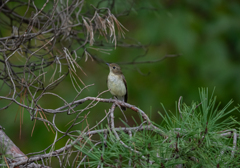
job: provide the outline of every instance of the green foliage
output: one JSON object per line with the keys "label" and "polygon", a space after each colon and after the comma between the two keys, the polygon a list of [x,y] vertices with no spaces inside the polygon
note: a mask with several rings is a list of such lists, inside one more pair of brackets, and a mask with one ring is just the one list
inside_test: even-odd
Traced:
{"label": "green foliage", "polygon": [[[208,89],[200,89],[200,103],[193,102],[191,106],[184,104],[178,106],[180,110],[178,115],[174,116],[172,113],[165,110],[165,115],[159,113],[163,120],[161,125],[154,124],[165,134],[160,133],[158,129],[143,129],[142,131],[135,129],[130,135],[128,131],[117,131],[120,139],[116,138],[113,132],[109,127],[108,134],[99,133],[100,141],[94,142],[91,137],[87,137],[75,146],[82,154],[88,156],[79,164],[85,164],[90,167],[96,167],[99,165],[103,167],[172,167],[181,164],[187,167],[235,167],[239,165],[240,159],[239,155],[233,143],[234,137],[232,133],[236,133],[240,131],[233,129],[240,124],[230,115],[237,109],[235,108],[228,110],[229,106],[232,104],[232,100],[221,109],[219,109],[219,104],[216,106],[216,97],[213,97],[213,93],[209,98]],[[223,132],[229,132],[231,136],[225,136]],[[236,146],[240,145],[238,140]],[[123,144],[123,143],[127,145],[127,149]],[[130,148],[134,150],[129,150]]]}
{"label": "green foliage", "polygon": [[164,116],[160,113],[166,125],[158,127],[161,129],[164,129],[167,135],[171,141],[171,145],[175,146],[175,154],[180,158],[185,161],[187,166],[200,167],[216,167],[219,163],[220,167],[231,166],[236,166],[239,162],[239,157],[235,155],[232,159],[232,150],[234,153],[236,149],[232,149],[233,145],[233,138],[225,137],[220,133],[230,131],[236,132],[235,127],[240,124],[230,115],[238,108],[234,108],[228,111],[229,106],[231,105],[232,101],[225,105],[225,107],[220,110],[218,108],[220,104],[216,105],[216,98],[212,94],[210,98],[208,96],[208,90],[206,89],[199,90],[200,94],[200,103],[193,102],[191,106],[187,106],[186,104],[183,104],[178,116],[170,115],[166,111],[166,116]]}

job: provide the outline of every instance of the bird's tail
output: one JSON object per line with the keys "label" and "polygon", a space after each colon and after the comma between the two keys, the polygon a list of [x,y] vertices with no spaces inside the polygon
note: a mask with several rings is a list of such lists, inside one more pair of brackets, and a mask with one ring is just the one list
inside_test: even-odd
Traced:
{"label": "bird's tail", "polygon": [[[124,97],[122,96],[117,96],[117,99],[125,102]],[[121,106],[121,109],[124,111],[126,111],[126,107]]]}

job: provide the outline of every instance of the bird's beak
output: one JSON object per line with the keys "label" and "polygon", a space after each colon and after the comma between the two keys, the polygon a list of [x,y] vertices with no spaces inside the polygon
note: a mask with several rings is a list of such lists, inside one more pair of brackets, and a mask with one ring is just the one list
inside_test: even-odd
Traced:
{"label": "bird's beak", "polygon": [[109,66],[109,63],[107,63],[105,64]]}

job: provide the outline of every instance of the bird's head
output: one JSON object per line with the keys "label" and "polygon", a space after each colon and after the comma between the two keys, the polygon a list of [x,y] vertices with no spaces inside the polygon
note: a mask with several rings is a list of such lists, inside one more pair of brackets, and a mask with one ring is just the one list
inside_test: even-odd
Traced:
{"label": "bird's head", "polygon": [[105,63],[109,66],[110,72],[111,72],[115,74],[122,74],[122,73],[121,69],[119,65],[115,63],[110,63],[112,64]]}

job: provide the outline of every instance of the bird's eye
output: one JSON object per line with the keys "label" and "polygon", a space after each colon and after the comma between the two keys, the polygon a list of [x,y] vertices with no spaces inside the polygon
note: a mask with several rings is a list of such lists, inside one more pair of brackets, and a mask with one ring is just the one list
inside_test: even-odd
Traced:
{"label": "bird's eye", "polygon": [[117,68],[115,67],[114,65],[113,69]]}

